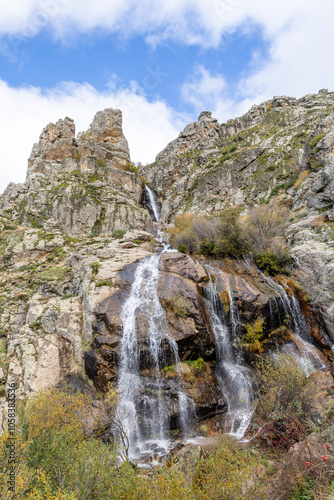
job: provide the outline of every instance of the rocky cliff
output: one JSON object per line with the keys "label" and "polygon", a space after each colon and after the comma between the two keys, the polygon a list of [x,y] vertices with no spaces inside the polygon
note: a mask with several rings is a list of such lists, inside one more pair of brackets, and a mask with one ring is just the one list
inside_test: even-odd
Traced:
{"label": "rocky cliff", "polygon": [[127,142],[122,131],[122,116],[119,110],[108,109],[97,113],[88,131],[76,137],[73,120],[66,118],[54,124],[49,124],[42,132],[38,143],[34,145],[28,163],[27,178],[25,184],[10,184],[0,199],[0,210],[13,222],[43,229],[49,233],[64,233],[71,235],[111,234],[114,230],[143,229],[151,227],[151,220],[147,212],[139,206],[142,190],[142,181],[131,164]]}
{"label": "rocky cliff", "polygon": [[158,155],[154,163],[145,167],[143,173],[149,185],[154,188],[162,205],[161,218],[166,222],[173,222],[176,215],[186,212],[202,215],[221,215],[227,207],[239,207],[244,215],[251,207],[271,202],[289,207],[290,216],[286,235],[294,261],[296,271],[301,270],[308,290],[320,308],[332,340],[334,340],[334,308],[333,304],[334,276],[333,230],[334,212],[333,206],[334,198],[334,94],[324,89],[317,94],[308,95],[300,99],[283,96],[253,106],[250,111],[241,117],[222,124],[212,117],[210,112],[202,112],[197,122],[187,125],[183,132]]}
{"label": "rocky cliff", "polygon": [[[163,310],[169,337],[160,345],[158,369],[152,369],[150,327],[151,303],[136,318],[135,330],[138,341],[138,377],[142,384],[134,396],[139,420],[145,426],[145,404],[158,394],[172,429],[178,431],[182,417],[182,391],[199,422],[208,418],[217,431],[226,427],[226,414],[231,408],[230,396],[221,390],[221,379],[226,376],[223,364],[220,372],[217,330],[231,331],[234,335],[229,357],[240,351],[245,373],[255,358],[278,347],[287,349],[299,360],[305,355],[305,342],[315,370],[329,370],[334,334],[333,280],[334,276],[334,212],[333,208],[334,94],[323,91],[300,99],[278,97],[254,107],[244,116],[221,125],[206,111],[159,154],[154,164],[138,169],[131,163],[127,142],[123,134],[121,111],[108,109],[97,113],[89,130],[76,136],[73,122],[69,117],[47,126],[34,146],[28,164],[27,178],[24,184],[10,184],[0,199],[0,348],[0,403],[2,410],[1,428],[5,429],[6,387],[9,382],[17,382],[17,397],[22,398],[41,390],[68,382],[76,387],[89,379],[96,390],[105,393],[118,381],[124,362],[121,345],[124,334],[123,308],[132,292],[139,261],[163,249],[154,236],[157,228],[163,229],[184,211],[202,215],[222,214],[227,206],[239,206],[244,214],[254,205],[274,201],[290,208],[290,218],[286,236],[290,244],[295,276],[301,271],[313,303],[297,281],[282,278],[273,284],[250,263],[204,259],[197,263],[183,253],[161,253],[155,291]],[[146,182],[152,188],[162,208],[159,225],[152,222],[150,200],[144,190]],[[252,352],[244,339],[248,330],[261,322],[261,348]]]}

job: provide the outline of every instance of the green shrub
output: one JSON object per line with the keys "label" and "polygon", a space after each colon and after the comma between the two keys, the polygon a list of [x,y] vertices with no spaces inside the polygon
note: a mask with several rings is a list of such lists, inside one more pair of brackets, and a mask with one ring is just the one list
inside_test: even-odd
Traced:
{"label": "green shrub", "polygon": [[112,280],[103,280],[101,281],[96,283],[95,286],[98,287],[106,286],[110,287],[114,287],[116,286],[113,282]]}
{"label": "green shrub", "polygon": [[287,223],[287,210],[283,207],[277,207],[273,205],[265,205],[252,210],[247,219],[242,225],[239,221],[240,209],[232,208],[225,209],[219,217],[197,217],[193,214],[185,213],[176,217],[175,226],[169,229],[169,242],[181,252],[193,254],[198,253],[203,255],[224,258],[239,258],[245,255],[256,256],[258,266],[270,274],[276,274],[280,272],[289,273],[285,267],[289,262],[288,253],[283,236]]}
{"label": "green shrub", "polygon": [[114,232],[113,230],[112,237],[115,239],[122,239],[123,237],[126,233],[126,231],[124,230],[115,230]]}
{"label": "green shrub", "polygon": [[206,362],[202,359],[204,358],[198,358],[197,360],[189,361],[185,361],[186,364],[190,367],[197,371],[201,372],[206,366]]}
{"label": "green shrub", "polygon": [[260,270],[267,274],[274,276],[278,274],[282,274],[289,275],[291,274],[289,270],[286,266],[291,265],[291,257],[285,255],[279,256],[271,252],[264,252],[254,256],[254,261]]}
{"label": "green shrub", "polygon": [[209,256],[213,256],[214,255],[215,243],[213,240],[205,240],[200,243],[200,248],[199,253],[203,255]]}
{"label": "green shrub", "polygon": [[95,161],[96,166],[100,167],[101,168],[105,168],[107,165],[106,161],[100,158],[97,158]]}
{"label": "green shrub", "polygon": [[30,222],[32,223],[31,224],[33,228],[39,228],[39,229],[43,228],[43,222],[38,220],[34,220]]}
{"label": "green shrub", "polygon": [[70,293],[66,294],[64,294],[61,298],[61,300],[64,300],[74,297],[74,294]]}
{"label": "green shrub", "polygon": [[263,348],[261,344],[261,341],[263,337],[264,332],[263,331],[265,323],[264,318],[256,318],[256,321],[252,324],[247,323],[245,326],[246,332],[243,336],[241,341],[240,346],[243,347],[252,352],[256,352],[261,353],[263,352]]}
{"label": "green shrub", "polygon": [[92,273],[95,275],[97,274],[101,266],[102,265],[98,262],[95,262],[90,264],[90,268],[92,269]]}
{"label": "green shrub", "polygon": [[309,144],[312,149],[314,149],[320,141],[325,135],[326,134],[320,134],[318,135],[311,140]]}
{"label": "green shrub", "polygon": [[133,173],[137,175],[135,176],[139,176],[139,172],[137,167],[134,165],[128,162],[127,162],[124,169],[126,170],[124,171],[128,171]]}
{"label": "green shrub", "polygon": [[188,250],[186,245],[182,243],[181,242],[178,246],[178,251],[182,253],[186,254]]}

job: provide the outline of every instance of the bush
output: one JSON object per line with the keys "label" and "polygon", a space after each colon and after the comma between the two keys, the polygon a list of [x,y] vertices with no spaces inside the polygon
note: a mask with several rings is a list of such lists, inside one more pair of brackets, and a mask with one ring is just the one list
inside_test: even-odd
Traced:
{"label": "bush", "polygon": [[250,211],[248,219],[244,227],[243,235],[247,243],[253,254],[259,254],[272,251],[273,247],[277,247],[279,243],[283,244],[282,239],[288,221],[289,213],[285,207],[278,207],[273,204],[271,205],[263,205]]}
{"label": "bush", "polygon": [[197,360],[189,361],[185,361],[186,364],[193,369],[198,372],[202,372],[206,366],[206,362],[202,359],[204,358],[198,358]]}
{"label": "bush", "polygon": [[181,243],[181,244],[178,245],[178,251],[185,254],[187,253],[187,247],[186,245]]}
{"label": "bush", "polygon": [[274,276],[278,274],[284,274],[289,275],[290,273],[286,266],[291,264],[291,257],[286,254],[281,256],[276,255],[270,252],[264,252],[254,256],[254,261],[258,268],[266,274]]}
{"label": "bush", "polygon": [[214,254],[215,246],[215,242],[212,240],[205,240],[200,243],[200,248],[199,253],[203,255],[209,256],[213,256]]}
{"label": "bush", "polygon": [[89,265],[92,270],[93,275],[94,275],[98,274],[99,270],[101,266],[102,265],[98,262],[94,262]]}
{"label": "bush", "polygon": [[288,448],[296,442],[305,438],[309,423],[309,416],[316,388],[315,386],[309,383],[307,376],[296,362],[293,357],[279,352],[272,361],[267,359],[259,361],[257,367],[260,378],[261,396],[256,412],[259,419],[259,425],[261,429],[261,435],[272,447]]}
{"label": "bush", "polygon": [[193,227],[192,223],[195,217],[194,214],[183,214],[177,216],[175,220],[175,228],[169,229],[170,242],[173,246],[177,248],[181,248],[180,251],[184,253],[193,253],[197,251],[199,247],[199,240],[197,235]]}
{"label": "bush", "polygon": [[255,455],[249,452],[242,451],[234,444],[226,439],[222,443],[219,449],[213,452],[208,456],[200,459],[197,466],[193,484],[194,498],[200,500],[213,499],[211,500],[253,498],[262,499],[267,498],[265,483],[261,480],[265,475],[265,468],[263,462]]}
{"label": "bush", "polygon": [[265,322],[263,318],[257,318],[253,324],[249,324],[249,323],[245,325],[246,332],[243,336],[241,341],[240,346],[243,347],[252,352],[256,352],[261,353],[263,352],[263,348],[261,342],[263,335],[263,330]]}
{"label": "bush", "polygon": [[290,274],[286,266],[290,263],[290,259],[283,235],[287,224],[288,211],[283,207],[277,208],[274,204],[253,209],[242,226],[239,221],[240,209],[230,208],[223,211],[219,218],[196,217],[192,214],[186,214],[178,215],[175,220],[175,227],[169,229],[170,243],[182,253],[197,253],[207,256],[223,258],[240,258],[246,255],[253,256],[258,267],[266,273],[273,275],[280,273]]}
{"label": "bush", "polygon": [[113,230],[112,236],[113,238],[118,239],[122,239],[123,237],[126,233],[126,231],[124,230],[115,230],[114,232]]}

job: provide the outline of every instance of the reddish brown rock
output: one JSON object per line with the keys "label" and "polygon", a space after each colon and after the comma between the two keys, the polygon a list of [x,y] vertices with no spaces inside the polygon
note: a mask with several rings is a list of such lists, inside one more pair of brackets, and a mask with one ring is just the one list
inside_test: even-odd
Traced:
{"label": "reddish brown rock", "polygon": [[64,160],[67,156],[71,156],[72,150],[75,144],[75,128],[74,121],[67,117],[63,120],[58,120],[56,124],[51,123],[44,128],[40,136],[38,144],[34,145],[28,161],[28,173],[39,172],[44,172],[44,162],[47,161]]}
{"label": "reddish brown rock", "polygon": [[[212,337],[210,324],[201,290],[195,282],[175,274],[162,272],[160,275],[158,285],[158,295],[163,306],[168,312],[167,316],[171,322],[172,330],[180,347],[180,355],[181,359],[187,359],[187,356],[191,355],[191,359],[195,359],[200,356],[209,356],[213,354],[214,350],[214,344],[212,341]],[[181,330],[175,331],[177,326],[181,327]],[[193,322],[183,320],[190,318]],[[180,318],[179,322],[177,318]]]}
{"label": "reddish brown rock", "polygon": [[166,253],[161,256],[160,263],[160,269],[166,272],[171,272],[192,280],[196,282],[202,282],[207,280],[208,278],[207,274],[203,266],[194,262],[190,257],[184,254],[177,252],[171,253]]}

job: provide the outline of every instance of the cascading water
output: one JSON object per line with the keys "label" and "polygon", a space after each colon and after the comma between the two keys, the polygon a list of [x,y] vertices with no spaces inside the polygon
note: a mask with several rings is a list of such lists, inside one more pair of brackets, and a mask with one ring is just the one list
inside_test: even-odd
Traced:
{"label": "cascading water", "polygon": [[230,330],[224,310],[219,301],[216,288],[211,278],[210,273],[214,274],[214,270],[208,267],[210,280],[206,290],[206,298],[209,311],[211,324],[217,347],[217,366],[216,375],[222,392],[227,401],[228,407],[227,420],[230,424],[229,434],[237,439],[242,439],[250,423],[254,409],[253,404],[253,385],[251,372],[248,367],[244,364],[239,350],[234,348],[237,332],[237,306],[233,301],[232,294],[230,294],[231,300],[231,316],[232,329]]}
{"label": "cascading water", "polygon": [[146,184],[145,189],[148,195],[151,207],[155,218],[155,222],[158,222],[160,217],[160,208],[157,203],[153,192]]}
{"label": "cascading water", "polygon": [[[289,297],[287,293],[283,287],[273,279],[265,275],[259,271],[262,277],[268,284],[278,295],[285,313],[285,314],[291,321],[295,337],[296,348],[293,344],[288,344],[282,348],[284,352],[294,357],[304,372],[308,375],[315,371],[327,367],[326,363],[321,357],[315,348],[312,343],[312,338],[306,321],[301,310],[299,302],[295,296]],[[273,298],[276,302],[277,305],[277,299]]]}
{"label": "cascading water", "polygon": [[[167,392],[165,388],[161,370],[166,364],[174,363],[178,368],[180,362],[177,343],[169,334],[164,311],[159,300],[157,289],[159,274],[159,265],[160,255],[153,255],[142,260],[137,268],[129,297],[125,303],[122,312],[123,334],[120,347],[120,366],[118,388],[120,395],[120,401],[118,407],[118,419],[122,421],[124,430],[130,442],[129,456],[133,458],[150,449],[149,442],[153,440],[155,447],[163,451],[168,451],[171,447],[169,439],[170,422],[164,407]],[[188,398],[183,389],[181,373],[179,373],[178,386],[175,391],[175,397],[178,401],[179,413],[179,425],[185,434],[194,403]],[[147,333],[144,342],[146,349],[144,354],[146,358],[145,365],[150,371],[150,377],[141,376],[142,363],[138,337],[137,322],[140,315],[140,321],[145,322]],[[166,352],[170,354],[166,363]],[[139,415],[140,405],[142,410]]]}

